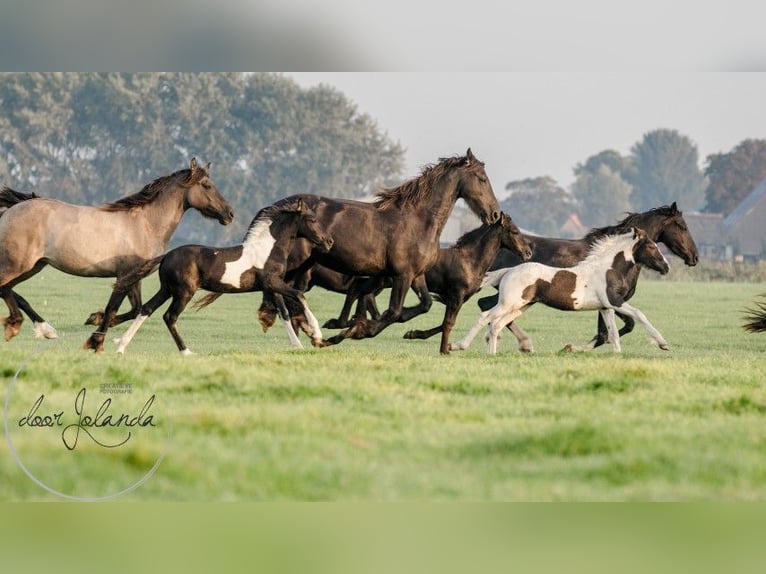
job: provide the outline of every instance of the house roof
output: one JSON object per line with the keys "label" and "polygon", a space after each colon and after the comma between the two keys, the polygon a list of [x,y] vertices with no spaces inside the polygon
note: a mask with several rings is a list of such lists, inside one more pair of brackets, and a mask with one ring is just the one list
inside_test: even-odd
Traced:
{"label": "house roof", "polygon": [[723,243],[722,238],[722,227],[723,215],[718,213],[685,213],[684,217],[690,233],[698,245],[719,245]]}
{"label": "house roof", "polygon": [[739,204],[722,222],[724,229],[729,229],[733,226],[749,213],[753,207],[765,197],[766,197],[766,178],[747,196],[742,200]]}

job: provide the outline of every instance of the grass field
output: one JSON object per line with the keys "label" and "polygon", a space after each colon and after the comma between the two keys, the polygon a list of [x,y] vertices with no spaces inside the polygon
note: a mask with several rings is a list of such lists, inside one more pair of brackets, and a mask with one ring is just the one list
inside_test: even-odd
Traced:
{"label": "grass field", "polygon": [[[585,343],[594,332],[596,313],[557,313],[538,306],[529,310],[520,322],[534,339],[537,352],[529,357],[518,353],[509,335],[503,338],[498,356],[488,357],[480,338],[469,351],[439,357],[438,340],[406,341],[400,338],[406,329],[430,327],[441,320],[442,306],[406,325],[395,325],[373,340],[348,341],[334,348],[291,350],[281,325],[264,335],[254,321],[261,294],[227,296],[200,313],[188,311],[178,325],[195,356],[181,358],[158,313],[143,326],[124,356],[116,356],[110,339],[104,355],[87,354],[80,348],[89,331],[80,323],[107,300],[110,281],[77,279],[47,269],[20,290],[61,333],[58,342],[34,341],[28,320],[17,338],[2,345],[3,402],[19,365],[25,364],[9,399],[9,429],[16,452],[31,473],[52,488],[82,497],[115,493],[143,477],[164,452],[160,467],[144,484],[124,496],[124,500],[758,500],[766,499],[766,390],[763,384],[766,336],[744,334],[740,327],[742,311],[764,288],[759,285],[642,280],[633,303],[642,309],[670,343],[670,353],[653,347],[641,327],[624,339],[621,356],[604,347],[590,354],[566,355],[557,352],[567,342]],[[101,448],[83,433],[77,450],[64,449],[61,430],[20,427],[18,421],[39,394],[73,412],[77,390],[87,388],[92,411],[109,396],[117,404],[123,396],[98,394],[104,383],[128,384],[133,414],[151,393],[157,427],[118,448]],[[0,446],[0,500],[44,500],[57,498],[25,476],[4,440]],[[308,295],[320,322],[338,313],[340,297],[316,290]],[[462,312],[453,339],[461,337],[478,313],[471,301]],[[99,436],[107,444],[126,434],[125,428]]]}

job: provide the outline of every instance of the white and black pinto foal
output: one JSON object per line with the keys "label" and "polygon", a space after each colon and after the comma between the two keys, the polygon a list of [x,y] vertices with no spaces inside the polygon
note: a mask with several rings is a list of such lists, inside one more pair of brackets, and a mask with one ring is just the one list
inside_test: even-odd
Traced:
{"label": "white and black pinto foal", "polygon": [[482,285],[499,286],[499,300],[496,306],[480,314],[479,319],[462,340],[452,345],[452,350],[465,350],[484,325],[489,324],[488,353],[496,354],[498,336],[502,329],[530,306],[538,302],[560,310],[599,310],[607,326],[608,339],[616,353],[622,351],[614,313],[618,311],[641,323],[660,349],[667,350],[668,344],[659,332],[639,309],[627,303],[625,299],[629,286],[625,276],[632,267],[640,263],[665,275],[670,266],[655,243],[638,227],[625,233],[606,236],[592,245],[586,258],[573,267],[559,268],[533,262],[524,263],[515,267],[496,270],[487,274]]}
{"label": "white and black pinto foal", "polygon": [[[197,245],[187,245],[176,248],[162,256],[151,260],[117,283],[114,289],[129,289],[131,284],[147,276],[159,265],[160,289],[142,308],[139,315],[121,338],[115,340],[118,353],[123,353],[142,324],[158,307],[172,297],[171,303],[163,318],[181,354],[192,354],[178,333],[176,325],[178,317],[198,290],[204,289],[214,294],[268,291],[275,293],[281,305],[281,317],[294,347],[302,346],[289,320],[282,297],[288,297],[304,308],[313,345],[323,346],[322,332],[302,293],[284,283],[287,259],[293,239],[301,236],[323,250],[330,250],[334,241],[320,227],[315,214],[301,199],[287,198],[261,210],[252,221],[242,244],[231,247],[209,247]],[[205,304],[212,302],[216,297],[209,297]]]}

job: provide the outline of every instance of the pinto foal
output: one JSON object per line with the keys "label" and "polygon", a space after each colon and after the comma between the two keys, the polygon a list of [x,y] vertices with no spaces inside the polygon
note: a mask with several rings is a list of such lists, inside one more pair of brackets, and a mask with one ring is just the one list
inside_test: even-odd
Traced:
{"label": "pinto foal", "polygon": [[277,295],[282,308],[282,318],[293,346],[302,347],[291,325],[281,297],[289,298],[301,306],[310,326],[312,342],[315,346],[323,346],[321,329],[301,292],[286,285],[284,280],[287,258],[293,239],[302,236],[320,249],[329,250],[334,241],[321,230],[315,214],[302,199],[287,198],[261,210],[252,221],[242,244],[237,246],[224,248],[187,245],[173,249],[163,256],[151,260],[117,283],[115,290],[128,289],[132,284],[149,274],[159,265],[160,290],[141,308],[140,313],[122,337],[116,340],[118,353],[123,353],[142,323],[164,302],[173,299],[163,318],[180,352],[185,355],[192,354],[181,338],[176,327],[176,320],[198,289],[212,291],[201,306],[213,302],[220,294],[259,291],[269,291]]}
{"label": "pinto foal", "polygon": [[668,350],[667,342],[639,309],[628,304],[625,299],[629,288],[626,276],[635,265],[642,264],[663,274],[668,273],[669,265],[655,243],[640,228],[632,228],[626,233],[607,236],[593,244],[586,258],[574,267],[558,268],[532,262],[524,263],[515,267],[496,270],[487,274],[483,285],[499,286],[499,300],[496,306],[480,314],[479,318],[464,339],[452,345],[452,350],[465,350],[484,325],[490,324],[488,353],[496,354],[498,335],[506,325],[517,318],[526,308],[538,302],[560,310],[599,310],[607,326],[608,339],[616,353],[622,351],[615,319],[615,311],[620,312],[640,322],[661,349]]}

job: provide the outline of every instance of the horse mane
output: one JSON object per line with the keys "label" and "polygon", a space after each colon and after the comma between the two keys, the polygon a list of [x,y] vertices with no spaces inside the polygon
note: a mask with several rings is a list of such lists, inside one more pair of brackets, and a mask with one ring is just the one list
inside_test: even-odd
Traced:
{"label": "horse mane", "polygon": [[640,213],[632,212],[627,212],[626,217],[614,225],[598,228],[593,228],[582,238],[588,243],[592,243],[606,236],[619,234],[624,232],[633,227],[641,227],[641,220],[649,216],[657,215],[665,217],[670,217],[682,213],[673,206],[664,205],[659,207],[653,208],[645,212]]}
{"label": "horse mane", "polygon": [[377,192],[375,203],[379,210],[395,205],[399,207],[417,206],[429,195],[435,184],[445,173],[456,167],[466,164],[466,156],[454,156],[446,158],[440,158],[438,163],[426,165],[422,170],[420,175],[413,178],[394,188],[384,188]]}
{"label": "horse mane", "polygon": [[252,220],[247,229],[244,236],[243,243],[247,240],[253,230],[258,223],[267,220],[272,221],[281,214],[285,212],[294,212],[299,199],[294,197],[289,197],[279,200],[273,204],[260,209]]}
{"label": "horse mane", "polygon": [[590,246],[586,257],[582,263],[599,259],[609,254],[618,252],[617,247],[628,243],[632,244],[634,233],[632,228],[630,229],[621,231],[596,238]]}
{"label": "horse mane", "polygon": [[475,243],[476,239],[481,236],[488,232],[491,227],[490,225],[482,225],[478,227],[465,233],[457,239],[452,248],[456,249],[460,249],[467,245]]}
{"label": "horse mane", "polygon": [[138,192],[113,202],[102,204],[99,208],[104,211],[113,212],[126,211],[149,204],[156,200],[167,187],[173,183],[186,187],[193,185],[207,175],[206,170],[201,167],[197,167],[194,171],[189,168],[182,169],[171,174],[159,177],[155,179]]}

